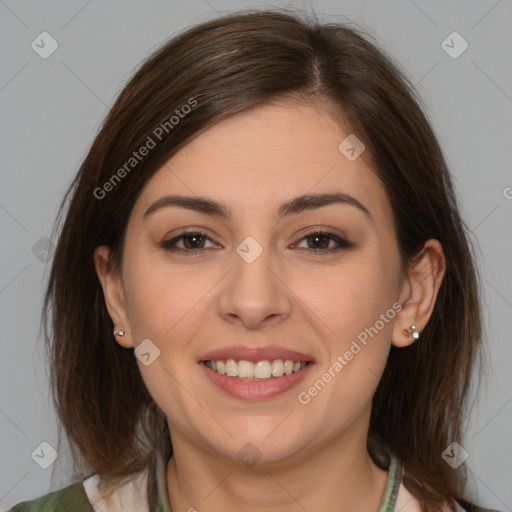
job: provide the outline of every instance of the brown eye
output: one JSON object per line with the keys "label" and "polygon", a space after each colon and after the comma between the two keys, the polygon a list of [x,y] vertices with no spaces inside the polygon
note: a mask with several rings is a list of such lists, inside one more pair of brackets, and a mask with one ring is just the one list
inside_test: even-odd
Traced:
{"label": "brown eye", "polygon": [[328,236],[320,234],[313,234],[315,235],[310,235],[307,237],[308,241],[308,247],[312,249],[327,249],[331,240]]}
{"label": "brown eye", "polygon": [[182,237],[184,244],[185,248],[190,249],[192,249],[203,248],[204,244],[205,237],[199,234],[195,234],[193,235],[187,235]]}
{"label": "brown eye", "polygon": [[[309,253],[329,253],[352,247],[354,245],[342,238],[330,233],[318,232],[314,232],[306,235],[296,247],[302,252]],[[299,245],[306,241],[306,247]]]}
{"label": "brown eye", "polygon": [[[165,241],[161,244],[162,248],[168,251],[195,254],[196,252],[215,247],[215,245],[205,233],[199,232],[186,232],[177,237],[167,241]],[[205,246],[205,245],[209,241],[211,244],[210,248]]]}

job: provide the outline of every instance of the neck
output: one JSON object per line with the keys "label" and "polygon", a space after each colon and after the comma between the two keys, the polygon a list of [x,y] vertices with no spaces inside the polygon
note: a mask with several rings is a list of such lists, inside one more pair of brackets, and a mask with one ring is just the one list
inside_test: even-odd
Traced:
{"label": "neck", "polygon": [[222,512],[229,510],[264,512],[276,511],[305,510],[309,512],[377,511],[385,489],[387,473],[374,464],[366,449],[366,435],[348,436],[331,440],[322,447],[306,450],[284,462],[271,463],[260,462],[249,468],[239,462],[208,452],[175,433],[171,433],[173,444],[173,455],[167,464],[167,487],[172,511]]}

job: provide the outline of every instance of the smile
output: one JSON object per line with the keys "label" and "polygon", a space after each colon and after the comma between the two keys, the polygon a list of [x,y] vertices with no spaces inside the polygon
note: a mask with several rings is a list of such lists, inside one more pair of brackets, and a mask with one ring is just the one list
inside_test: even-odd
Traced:
{"label": "smile", "polygon": [[226,359],[228,360],[205,361],[205,365],[216,373],[240,380],[266,380],[280,377],[301,371],[308,363],[307,361],[295,361],[288,359],[263,360],[255,362],[244,360]]}
{"label": "smile", "polygon": [[199,365],[209,381],[221,392],[237,399],[250,400],[268,400],[290,391],[301,383],[316,365],[311,361],[294,361],[290,359],[283,359],[261,360],[253,362],[242,359],[238,360],[232,359],[210,360],[201,361]]}

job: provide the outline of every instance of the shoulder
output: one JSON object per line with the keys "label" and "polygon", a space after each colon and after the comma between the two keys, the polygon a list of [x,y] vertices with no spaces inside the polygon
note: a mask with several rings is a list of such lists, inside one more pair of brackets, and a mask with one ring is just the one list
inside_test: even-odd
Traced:
{"label": "shoulder", "polygon": [[76,483],[62,489],[33,500],[19,503],[7,512],[94,512],[98,510],[105,512],[148,512],[146,484],[147,486],[147,472],[135,476],[106,496],[101,492],[99,485],[100,480],[99,475],[95,474],[82,482]]}
{"label": "shoulder", "polygon": [[148,479],[148,472],[144,471],[130,478],[123,484],[118,486],[115,491],[106,495],[102,492],[99,485],[100,481],[99,475],[93,475],[83,482],[83,486],[89,500],[96,508],[102,512],[149,512],[148,505],[147,485]]}
{"label": "shoulder", "polygon": [[458,503],[459,508],[456,510],[458,511],[477,512],[500,512],[494,509],[489,509],[481,507],[478,506],[464,500],[460,500]]}
{"label": "shoulder", "polygon": [[36,499],[19,503],[12,508],[7,512],[67,512],[71,511],[78,512],[95,512],[91,504],[88,499],[84,489],[83,484],[79,482],[57,491],[52,492]]}
{"label": "shoulder", "polygon": [[[400,484],[396,502],[395,510],[402,512],[423,512],[419,502],[407,489],[402,482]],[[454,502],[454,508],[455,512],[499,512],[499,511],[483,508],[463,500],[462,500],[458,502]],[[443,512],[452,512],[452,509],[447,505],[443,508]]]}
{"label": "shoulder", "polygon": [[[141,512],[149,512],[148,501],[148,469],[145,470],[133,475],[123,483],[113,488],[108,492],[100,487],[100,476],[95,474],[84,480],[57,491],[48,494],[36,499],[19,503],[7,512]],[[164,472],[165,465],[160,469]],[[159,496],[162,501],[164,496]]]}

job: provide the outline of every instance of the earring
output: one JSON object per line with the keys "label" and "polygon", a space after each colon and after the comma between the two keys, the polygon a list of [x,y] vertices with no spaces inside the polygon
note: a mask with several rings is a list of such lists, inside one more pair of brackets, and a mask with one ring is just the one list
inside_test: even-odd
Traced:
{"label": "earring", "polygon": [[417,329],[415,325],[412,325],[408,328],[410,329],[404,329],[403,332],[404,336],[408,338],[411,338],[415,340],[419,339],[420,335],[420,333],[415,331]]}
{"label": "earring", "polygon": [[116,336],[123,337],[124,335],[124,330],[114,330],[113,334],[116,338]]}

